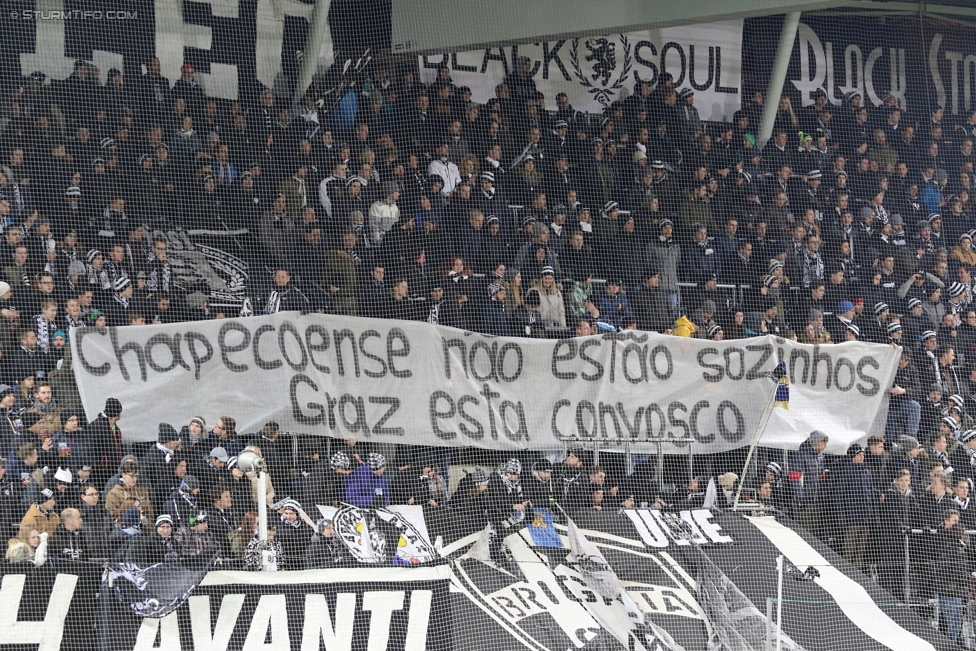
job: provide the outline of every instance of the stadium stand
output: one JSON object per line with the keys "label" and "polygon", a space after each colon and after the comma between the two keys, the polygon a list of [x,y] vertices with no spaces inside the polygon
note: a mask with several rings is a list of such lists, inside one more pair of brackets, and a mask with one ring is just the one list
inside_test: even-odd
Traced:
{"label": "stadium stand", "polygon": [[[565,93],[546,94],[531,58],[516,54],[490,92],[456,83],[457,59],[348,50],[294,102],[301,57],[282,57],[274,85],[242,84],[234,100],[215,94],[188,56],[171,80],[155,55],[102,73],[91,57],[77,58],[63,76],[6,69],[0,131],[0,523],[7,544],[0,604],[0,650],[16,640],[50,649],[216,648],[337,649],[973,649],[976,446],[976,220],[972,196],[976,116],[974,28],[955,26],[965,99],[906,95],[903,88],[788,88],[780,99],[763,97],[770,19],[739,21],[742,70],[732,111],[701,105],[693,72],[629,78],[623,92],[578,111]],[[402,380],[447,369],[447,379],[416,399],[426,417],[393,444],[353,394],[362,375]],[[558,406],[542,419],[510,430],[505,410],[523,407],[491,388],[508,380],[507,346],[522,365],[576,384],[574,435]],[[616,372],[641,389],[591,384],[605,402],[586,401],[584,360],[605,371],[585,350],[606,343],[623,358]],[[617,75],[607,39],[575,39],[572,66],[583,56]],[[295,371],[265,384],[234,385],[244,350],[252,369]],[[762,144],[756,134],[765,102],[778,101],[772,139]],[[470,416],[480,399],[448,394],[467,380],[487,402],[490,422]],[[837,45],[849,34],[827,17],[809,23]],[[281,385],[281,423],[253,406],[275,398]],[[711,435],[694,420],[723,400]],[[412,349],[427,354],[427,366],[395,367]],[[262,358],[261,332],[276,340],[281,359]],[[686,402],[658,400],[652,374]],[[761,346],[747,388],[709,385],[742,378]],[[326,403],[301,405],[296,392],[309,387]],[[172,371],[182,376],[155,390],[146,381]],[[491,360],[491,374],[478,377],[478,346]],[[631,378],[630,347],[641,357],[642,380]],[[630,442],[620,435],[641,399]],[[342,365],[347,332],[355,371]],[[519,384],[526,402],[544,386]],[[385,338],[385,357],[363,343]],[[639,58],[624,36],[618,55]]]}

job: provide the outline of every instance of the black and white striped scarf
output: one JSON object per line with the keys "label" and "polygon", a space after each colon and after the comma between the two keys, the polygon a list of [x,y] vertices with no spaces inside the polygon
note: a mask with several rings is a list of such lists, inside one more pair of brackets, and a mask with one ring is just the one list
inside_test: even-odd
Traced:
{"label": "black and white striped scarf", "polygon": [[265,310],[265,314],[274,314],[280,311],[281,307],[282,292],[276,290],[272,290],[269,295],[268,301]]}
{"label": "black and white striped scarf", "polygon": [[157,265],[152,268],[146,280],[146,289],[151,293],[158,291],[169,291],[171,278],[171,266],[167,263]]}
{"label": "black and white striped scarf", "polygon": [[98,269],[92,265],[88,265],[88,280],[89,284],[97,286],[100,290],[109,290],[111,287],[111,283],[107,272],[103,269]]}
{"label": "black and white striped scarf", "polygon": [[48,353],[50,348],[51,332],[51,328],[52,324],[41,314],[35,316],[36,327],[35,329],[38,341],[38,347],[46,353]]}

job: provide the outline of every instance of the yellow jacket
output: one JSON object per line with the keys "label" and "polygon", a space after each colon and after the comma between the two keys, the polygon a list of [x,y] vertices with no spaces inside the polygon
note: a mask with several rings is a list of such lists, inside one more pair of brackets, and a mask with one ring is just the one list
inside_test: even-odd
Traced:
{"label": "yellow jacket", "polygon": [[686,315],[681,315],[675,322],[672,332],[673,335],[683,337],[692,337],[698,328],[690,320]]}

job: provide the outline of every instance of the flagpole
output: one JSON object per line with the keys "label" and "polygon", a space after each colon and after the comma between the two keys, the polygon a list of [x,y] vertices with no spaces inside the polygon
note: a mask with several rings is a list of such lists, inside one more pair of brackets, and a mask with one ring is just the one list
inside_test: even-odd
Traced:
{"label": "flagpole", "polygon": [[[746,474],[759,441],[771,415],[775,405],[777,392],[779,387],[779,377],[777,371],[764,373],[764,377],[773,380],[773,386],[753,436],[752,442],[739,481],[732,510],[736,512],[743,487],[746,478]],[[777,370],[780,368],[777,363]]]}

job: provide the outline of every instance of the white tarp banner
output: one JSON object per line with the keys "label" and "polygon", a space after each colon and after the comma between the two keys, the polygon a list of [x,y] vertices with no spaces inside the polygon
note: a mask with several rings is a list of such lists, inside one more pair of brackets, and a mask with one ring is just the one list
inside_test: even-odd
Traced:
{"label": "white tarp banner", "polygon": [[[795,449],[814,428],[830,433],[830,452],[843,453],[850,443],[884,427],[885,398],[896,371],[898,348],[857,342],[819,347],[772,337],[715,342],[632,331],[565,340],[497,338],[422,323],[291,313],[269,316],[160,325],[71,330],[73,369],[88,418],[96,417],[109,397],[118,397],[124,408],[120,426],[129,440],[155,440],[158,422],[169,422],[178,428],[197,415],[213,422],[223,414],[237,418],[239,432],[253,432],[272,419],[285,431],[394,443],[515,449],[562,448],[565,439],[602,440],[604,449],[650,435],[695,439],[695,453],[717,452],[749,445],[775,382],[764,375],[784,361],[790,382],[781,381],[762,445]],[[665,450],[678,453],[685,445],[672,441]]]}
{"label": "white tarp banner", "polygon": [[676,89],[691,88],[695,89],[695,105],[704,121],[731,121],[733,113],[741,107],[741,45],[743,20],[731,20],[722,22],[645,30],[620,34],[498,47],[439,55],[420,56],[421,81],[432,83],[441,64],[448,63],[455,85],[471,87],[473,101],[483,103],[495,97],[495,88],[511,72],[517,57],[526,56],[532,60],[535,87],[547,97],[547,108],[553,108],[556,94],[565,92],[576,110],[599,113],[610,103],[631,94],[638,79],[656,84],[661,72],[670,72]]}

